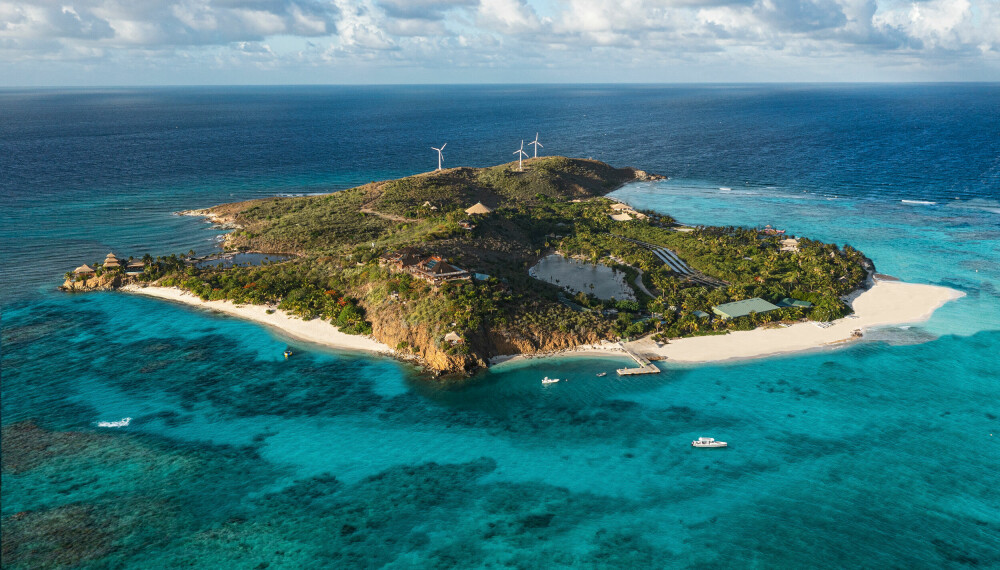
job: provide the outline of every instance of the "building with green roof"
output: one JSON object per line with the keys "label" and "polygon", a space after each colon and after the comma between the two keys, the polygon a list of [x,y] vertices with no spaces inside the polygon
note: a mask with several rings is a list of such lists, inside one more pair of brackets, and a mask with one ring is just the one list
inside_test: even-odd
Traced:
{"label": "building with green roof", "polygon": [[728,319],[736,318],[748,315],[752,313],[763,313],[779,309],[779,307],[760,298],[753,298],[744,300],[722,304],[712,308],[713,312],[723,318]]}
{"label": "building with green roof", "polygon": [[796,307],[809,308],[813,306],[812,302],[790,298],[786,297],[779,301],[778,306],[781,307]]}

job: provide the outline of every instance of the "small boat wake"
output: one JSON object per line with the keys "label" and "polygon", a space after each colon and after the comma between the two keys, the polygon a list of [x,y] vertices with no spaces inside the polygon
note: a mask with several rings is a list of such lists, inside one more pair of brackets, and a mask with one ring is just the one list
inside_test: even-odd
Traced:
{"label": "small boat wake", "polygon": [[916,200],[902,199],[901,202],[906,204],[923,205],[936,205],[937,203],[933,201]]}
{"label": "small boat wake", "polygon": [[108,428],[114,428],[127,427],[133,419],[130,417],[126,417],[117,421],[103,421],[97,422],[97,427]]}

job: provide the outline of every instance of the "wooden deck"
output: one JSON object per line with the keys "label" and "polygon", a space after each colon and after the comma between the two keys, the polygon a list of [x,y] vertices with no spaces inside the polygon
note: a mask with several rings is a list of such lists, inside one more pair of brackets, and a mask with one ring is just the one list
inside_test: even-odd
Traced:
{"label": "wooden deck", "polygon": [[636,354],[627,348],[622,344],[620,344],[622,350],[638,364],[639,368],[624,368],[616,370],[619,376],[646,374],[656,374],[662,371],[647,359]]}

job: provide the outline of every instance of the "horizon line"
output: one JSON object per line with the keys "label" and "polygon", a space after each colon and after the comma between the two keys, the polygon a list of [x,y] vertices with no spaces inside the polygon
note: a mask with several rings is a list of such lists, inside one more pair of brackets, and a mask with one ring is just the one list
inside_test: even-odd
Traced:
{"label": "horizon line", "polygon": [[90,85],[72,84],[0,85],[0,90],[61,89],[105,89],[182,88],[238,87],[420,87],[433,87],[524,86],[653,86],[798,86],[821,85],[835,86],[868,85],[872,86],[913,85],[1000,85],[1000,80],[951,80],[945,81],[923,80],[911,81],[767,81],[745,82],[716,81],[640,82],[483,82],[470,83],[452,82],[430,83],[396,83],[386,82],[364,83],[167,83]]}

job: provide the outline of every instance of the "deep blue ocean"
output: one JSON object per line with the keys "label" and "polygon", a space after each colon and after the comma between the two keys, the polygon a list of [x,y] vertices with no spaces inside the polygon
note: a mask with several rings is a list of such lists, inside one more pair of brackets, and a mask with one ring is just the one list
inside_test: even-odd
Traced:
{"label": "deep blue ocean", "polygon": [[[2,242],[3,567],[200,568],[1000,568],[1000,85],[276,87],[0,91],[0,238]],[[328,192],[436,168],[434,147],[446,142],[445,167],[503,163],[539,131],[544,153],[592,158],[670,176],[668,181],[627,185],[615,197],[696,224],[776,225],[791,232],[860,248],[881,271],[909,281],[953,287],[967,294],[937,311],[929,322],[874,331],[848,348],[723,365],[682,366],[666,363],[657,377],[595,377],[620,363],[615,358],[566,358],[501,365],[464,385],[441,384],[394,360],[338,352],[291,340],[269,329],[205,311],[123,294],[66,295],[55,290],[64,272],[113,251],[120,256],[214,250],[219,231],[175,211],[258,197]],[[726,450],[694,450],[688,443],[700,435],[731,442]],[[100,429],[96,421],[135,417],[128,428]],[[573,378],[571,382],[542,387],[544,375]],[[297,347],[297,358],[283,361],[284,346]]]}

